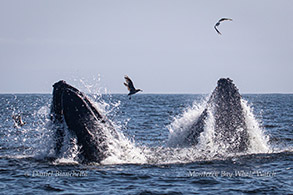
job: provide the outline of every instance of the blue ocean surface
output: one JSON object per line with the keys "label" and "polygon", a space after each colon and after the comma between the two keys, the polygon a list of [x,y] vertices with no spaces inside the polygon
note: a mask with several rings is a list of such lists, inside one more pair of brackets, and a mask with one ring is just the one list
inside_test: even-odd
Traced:
{"label": "blue ocean surface", "polygon": [[[209,141],[209,128],[201,136],[201,141],[197,147],[180,147],[176,144],[182,137],[184,130],[199,112],[206,102],[208,95],[184,94],[145,94],[141,93],[133,96],[130,101],[125,94],[89,95],[100,111],[112,121],[122,137],[121,142],[114,145],[110,149],[110,155],[100,164],[83,164],[76,160],[77,149],[69,134],[67,138],[69,145],[63,156],[57,159],[52,158],[53,141],[52,134],[54,130],[50,124],[50,110],[52,94],[0,94],[0,194],[44,194],[48,193],[59,194],[212,194],[220,193],[227,194],[265,193],[270,194],[289,194],[293,192],[293,94],[260,94],[242,95],[244,108],[250,128],[251,144],[249,150],[243,153],[227,153],[219,151],[217,147]],[[20,114],[25,123],[22,127],[14,125],[12,115]]]}

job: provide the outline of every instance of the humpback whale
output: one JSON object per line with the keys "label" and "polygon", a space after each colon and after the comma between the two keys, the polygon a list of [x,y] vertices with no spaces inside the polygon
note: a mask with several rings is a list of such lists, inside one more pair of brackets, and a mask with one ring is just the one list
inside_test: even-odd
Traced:
{"label": "humpback whale", "polygon": [[111,135],[117,138],[118,135],[110,121],[106,117],[102,115],[87,96],[72,86],[62,80],[53,84],[53,98],[51,108],[51,120],[56,127],[55,136],[56,143],[55,146],[55,151],[58,156],[63,145],[65,132],[66,127],[77,139],[77,144],[80,148],[79,157],[84,162],[100,162],[107,157],[107,136]]}
{"label": "humpback whale", "polygon": [[248,146],[249,142],[249,137],[247,131],[247,127],[243,110],[241,103],[241,96],[237,88],[231,79],[227,78],[222,78],[218,80],[217,85],[210,97],[205,108],[202,112],[198,118],[191,126],[187,133],[185,140],[189,145],[196,145],[199,141],[199,135],[203,132],[206,125],[206,120],[209,114],[212,113],[214,120],[214,142],[224,148],[229,152],[241,152],[246,150]]}

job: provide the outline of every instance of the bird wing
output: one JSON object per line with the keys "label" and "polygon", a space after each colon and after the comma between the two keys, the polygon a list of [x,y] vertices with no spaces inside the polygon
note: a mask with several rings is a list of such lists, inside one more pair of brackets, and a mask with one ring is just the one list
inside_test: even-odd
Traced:
{"label": "bird wing", "polygon": [[228,18],[222,18],[218,21],[221,22],[227,20],[232,21],[232,19]]}
{"label": "bird wing", "polygon": [[220,31],[216,28],[216,24],[214,27],[214,28],[218,34],[222,35]]}
{"label": "bird wing", "polygon": [[124,84],[127,88],[129,92],[130,90],[130,89],[127,83],[124,82]]}
{"label": "bird wing", "polygon": [[123,77],[125,78],[126,82],[126,83],[123,84],[126,86],[127,86],[129,91],[135,90],[135,88],[132,81],[131,80],[128,76]]}
{"label": "bird wing", "polygon": [[232,21],[232,19],[228,18],[221,18],[214,26],[215,29],[217,33],[221,35],[221,32],[217,29],[217,25],[218,27],[222,21],[227,21],[225,20]]}

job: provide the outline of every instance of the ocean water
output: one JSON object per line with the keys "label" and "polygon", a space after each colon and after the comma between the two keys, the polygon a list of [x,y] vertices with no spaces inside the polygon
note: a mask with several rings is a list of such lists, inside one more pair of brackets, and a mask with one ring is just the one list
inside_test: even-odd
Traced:
{"label": "ocean water", "polygon": [[[105,114],[114,124],[120,135],[121,139],[110,147],[110,156],[99,164],[82,164],[76,159],[78,151],[73,137],[68,134],[66,140],[68,145],[62,157],[54,160],[52,151],[54,142],[52,138],[54,127],[50,126],[49,116],[52,94],[0,94],[0,194],[44,194],[48,193],[59,194],[211,194],[219,193],[228,194],[262,193],[267,194],[289,194],[293,192],[293,94],[265,94],[243,95],[242,104],[251,139],[251,144],[245,153],[230,153],[220,148],[212,141],[213,131],[213,122],[211,118],[206,121],[207,127],[201,135],[199,144],[195,147],[186,147],[177,145],[181,142],[188,125],[198,117],[206,102],[208,95],[156,94],[136,94],[131,100],[122,94],[104,95],[89,95],[101,112]],[[14,127],[14,122],[11,116],[16,114],[21,114],[23,120],[26,124],[21,127]]]}

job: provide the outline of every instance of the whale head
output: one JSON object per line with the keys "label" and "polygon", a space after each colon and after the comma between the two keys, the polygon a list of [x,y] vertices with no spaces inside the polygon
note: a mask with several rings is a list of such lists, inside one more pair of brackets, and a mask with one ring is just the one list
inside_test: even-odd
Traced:
{"label": "whale head", "polygon": [[248,146],[248,138],[247,127],[241,101],[241,96],[238,89],[231,79],[227,78],[222,78],[218,80],[216,88],[213,91],[207,103],[206,107],[203,111],[198,118],[193,124],[189,130],[188,135],[186,141],[192,145],[196,145],[198,143],[200,134],[206,130],[207,124],[206,125],[207,118],[212,116],[214,123],[213,127],[214,129],[214,140],[215,144],[218,144],[219,148],[223,148],[229,152],[238,152],[245,151]]}
{"label": "whale head", "polygon": [[54,124],[56,124],[55,138],[56,140],[56,147],[55,145],[56,154],[60,152],[63,142],[66,129],[68,129],[71,133],[75,135],[77,139],[77,143],[80,147],[80,156],[83,162],[98,162],[102,161],[105,157],[106,151],[108,147],[106,141],[108,132],[113,135],[117,137],[117,133],[110,121],[95,107],[93,102],[83,93],[77,89],[62,80],[53,85],[53,98],[51,108],[51,119]]}

